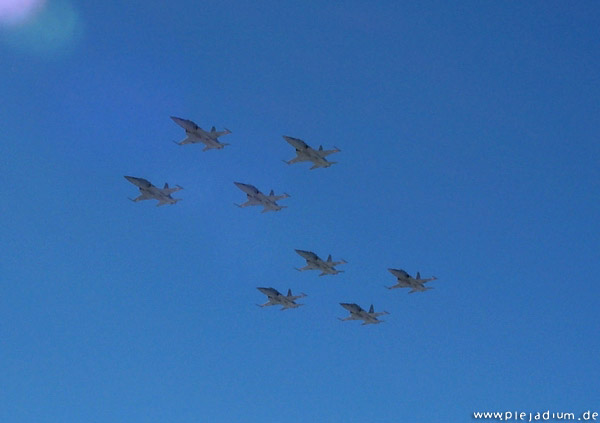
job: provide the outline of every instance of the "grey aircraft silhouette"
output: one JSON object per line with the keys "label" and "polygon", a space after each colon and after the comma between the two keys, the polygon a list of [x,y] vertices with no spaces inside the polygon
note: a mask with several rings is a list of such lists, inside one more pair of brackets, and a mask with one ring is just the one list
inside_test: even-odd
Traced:
{"label": "grey aircraft silhouette", "polygon": [[391,269],[391,268],[387,270],[397,278],[398,282],[395,286],[385,287],[389,289],[402,288],[412,288],[408,293],[421,292],[434,288],[430,287],[425,287],[424,284],[430,281],[437,280],[437,277],[434,276],[430,278],[424,279],[420,278],[420,274],[418,271],[415,278],[409,275],[406,271],[399,269]]}
{"label": "grey aircraft silhouette", "polygon": [[181,200],[172,198],[171,194],[184,188],[178,185],[174,188],[170,188],[166,182],[163,189],[158,188],[145,179],[131,176],[123,176],[131,183],[139,187],[141,195],[134,199],[129,198],[131,201],[138,202],[144,200],[156,199],[158,202],[157,206],[168,204],[172,205]]}
{"label": "grey aircraft silhouette", "polygon": [[281,305],[282,306],[281,310],[286,310],[292,308],[296,308],[301,306],[305,304],[296,304],[295,301],[300,298],[306,297],[306,294],[303,293],[299,295],[292,295],[291,288],[285,296],[275,289],[273,288],[267,288],[259,287],[258,290],[268,297],[268,302],[257,306],[262,307],[277,305]]}
{"label": "grey aircraft silhouette", "polygon": [[318,150],[316,150],[306,144],[303,140],[287,136],[283,136],[284,139],[296,149],[296,157],[288,161],[283,160],[285,163],[290,164],[307,161],[311,161],[314,165],[309,169],[312,170],[318,168],[324,168],[328,167],[338,162],[330,162],[325,159],[326,156],[335,153],[342,151],[336,147],[332,150],[324,150],[321,145]]}
{"label": "grey aircraft silhouette", "polygon": [[259,191],[257,188],[252,185],[239,182],[233,182],[236,186],[247,194],[248,201],[242,204],[234,204],[241,208],[245,207],[262,205],[264,207],[262,213],[270,211],[278,211],[288,206],[281,206],[276,203],[278,200],[290,197],[286,192],[282,195],[274,195],[273,189],[268,196]]}
{"label": "grey aircraft silhouette", "polygon": [[363,309],[355,303],[340,303],[340,305],[350,312],[349,316],[343,319],[338,317],[338,319],[343,321],[352,320],[363,320],[362,325],[373,324],[377,324],[383,322],[383,321],[377,319],[378,316],[389,314],[387,311],[379,312],[374,312],[374,308],[372,304],[368,312]]}
{"label": "grey aircraft silhouette", "polygon": [[194,143],[201,143],[205,144],[203,151],[206,151],[210,149],[223,149],[229,143],[222,143],[218,141],[218,137],[232,133],[226,127],[224,131],[216,131],[215,126],[212,127],[210,132],[204,130],[191,120],[189,120],[171,116],[171,118],[176,124],[185,129],[186,137],[184,140],[175,143],[179,145],[182,145]]}
{"label": "grey aircraft silhouette", "polygon": [[332,257],[333,256],[329,255],[327,261],[323,260],[313,252],[301,250],[296,249],[295,251],[301,256],[305,259],[307,264],[302,268],[295,268],[299,271],[310,270],[320,270],[321,272],[319,276],[328,275],[334,275],[345,271],[335,269],[334,266],[348,263],[344,260],[336,261],[332,261]]}

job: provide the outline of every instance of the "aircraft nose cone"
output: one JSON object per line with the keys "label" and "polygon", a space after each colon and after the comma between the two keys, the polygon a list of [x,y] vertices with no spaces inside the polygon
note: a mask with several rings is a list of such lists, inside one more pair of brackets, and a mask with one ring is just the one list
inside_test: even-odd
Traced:
{"label": "aircraft nose cone", "polygon": [[137,186],[140,186],[140,179],[132,176],[124,176],[129,182]]}
{"label": "aircraft nose cone", "polygon": [[178,125],[183,128],[187,131],[192,131],[196,129],[197,129],[197,125],[193,122],[185,119],[173,116],[169,117]]}
{"label": "aircraft nose cone", "polygon": [[288,143],[297,148],[300,144],[297,139],[296,139],[292,137],[286,136],[284,135],[283,137]]}
{"label": "aircraft nose cone", "polygon": [[150,182],[142,178],[139,178],[131,176],[124,176],[128,181],[137,186],[141,188],[148,188],[152,186]]}

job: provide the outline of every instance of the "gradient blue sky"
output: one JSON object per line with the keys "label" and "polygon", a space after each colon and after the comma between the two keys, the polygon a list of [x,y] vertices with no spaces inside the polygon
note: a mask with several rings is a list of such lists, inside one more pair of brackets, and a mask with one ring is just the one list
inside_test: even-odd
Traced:
{"label": "gradient blue sky", "polygon": [[[25,26],[0,26],[1,167],[0,352],[0,419],[3,423],[126,422],[468,422],[477,410],[599,412],[600,199],[600,5],[594,1],[462,2],[187,1],[76,2],[72,0],[48,0],[44,9]],[[231,128],[225,150],[202,152],[202,145],[174,146],[184,135],[168,116],[191,118],[203,127]],[[130,203],[137,190],[122,177],[132,175],[183,186],[178,205],[155,208],[154,202]],[[314,146],[340,147],[332,168],[308,171],[309,164],[284,165],[295,153],[280,135],[298,136]],[[238,209],[232,203],[245,201],[234,180],[291,194],[282,212],[263,214],[256,208]],[[395,283],[388,266],[440,277],[432,291],[414,295],[382,288]],[[346,259],[345,273],[328,277],[292,269],[304,265],[295,248]],[[308,293],[304,307],[286,312],[254,306],[265,301],[257,285]],[[337,303],[352,302],[390,312],[381,326],[337,321],[348,313]]]}

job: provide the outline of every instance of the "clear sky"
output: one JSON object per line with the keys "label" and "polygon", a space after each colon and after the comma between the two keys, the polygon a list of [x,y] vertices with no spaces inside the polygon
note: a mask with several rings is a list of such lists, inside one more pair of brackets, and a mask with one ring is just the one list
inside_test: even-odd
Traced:
{"label": "clear sky", "polygon": [[[26,18],[8,18],[10,6],[0,9],[1,184],[0,189],[0,421],[4,423],[127,422],[471,422],[473,411],[599,411],[600,291],[600,4],[594,1],[460,2],[189,1],[105,1],[45,0]],[[172,115],[191,119],[203,127],[231,128],[226,149],[202,152],[202,145],[175,146],[184,132],[168,118]],[[310,164],[284,165],[295,153],[281,135],[299,137],[315,147],[339,148],[333,167],[309,171]],[[157,208],[154,201],[130,203],[139,192],[123,175],[141,176],[156,184],[182,185],[177,205]],[[261,214],[259,208],[236,208],[246,198],[233,181],[291,194],[281,212]],[[258,286],[307,293],[303,307],[287,311],[255,307],[266,300]],[[348,261],[334,277],[293,270],[305,264],[294,248]],[[425,294],[383,288],[395,282],[387,267],[439,278]],[[340,301],[391,312],[379,326],[337,320],[347,315]]]}

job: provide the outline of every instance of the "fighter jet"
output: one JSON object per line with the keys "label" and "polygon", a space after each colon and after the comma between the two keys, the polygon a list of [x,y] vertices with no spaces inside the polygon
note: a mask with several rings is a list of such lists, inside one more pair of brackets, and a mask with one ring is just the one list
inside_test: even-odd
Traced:
{"label": "fighter jet", "polygon": [[386,311],[380,312],[374,312],[374,308],[372,304],[370,307],[369,312],[367,312],[355,303],[340,303],[340,305],[350,312],[349,316],[343,319],[338,317],[341,321],[354,320],[363,320],[362,325],[373,324],[377,324],[383,322],[376,318],[381,315],[390,314]]}
{"label": "fighter jet", "polygon": [[385,287],[389,289],[402,288],[412,288],[408,293],[421,292],[434,288],[430,287],[425,287],[424,284],[430,281],[437,280],[437,277],[434,276],[430,278],[426,279],[421,279],[419,271],[417,273],[416,278],[411,277],[406,271],[399,269],[391,269],[391,268],[387,270],[397,278],[398,282],[395,286]]}
{"label": "fighter jet", "polygon": [[274,195],[274,191],[272,189],[269,195],[265,195],[252,185],[239,182],[233,182],[236,186],[247,194],[248,201],[242,204],[234,204],[239,207],[243,207],[261,205],[264,207],[262,213],[270,211],[278,211],[288,206],[281,206],[276,203],[278,200],[290,197],[287,193],[278,196]]}
{"label": "fighter jet", "polygon": [[284,139],[296,149],[296,157],[288,161],[283,160],[285,163],[290,164],[301,162],[309,161],[313,162],[313,166],[309,169],[312,170],[318,168],[326,168],[338,162],[330,162],[325,159],[326,156],[335,153],[342,151],[336,147],[334,150],[324,150],[321,145],[317,151],[309,146],[303,141],[299,139],[287,136],[283,136]]}
{"label": "fighter jet", "polygon": [[305,251],[296,249],[295,251],[306,260],[307,265],[302,268],[295,268],[299,271],[310,270],[320,270],[322,273],[318,276],[329,275],[334,275],[344,271],[338,270],[333,266],[348,263],[344,260],[334,262],[331,255],[329,255],[327,261],[323,260],[314,253],[309,251]]}
{"label": "fighter jet", "polygon": [[161,206],[166,204],[170,204],[172,205],[181,200],[172,198],[171,194],[184,188],[178,185],[174,188],[170,188],[166,182],[163,189],[158,188],[145,179],[129,176],[123,176],[131,183],[139,187],[141,195],[134,199],[129,199],[135,202],[153,199],[158,200],[157,206]]}
{"label": "fighter jet", "polygon": [[274,288],[264,288],[260,287],[256,288],[268,297],[268,302],[257,306],[262,307],[276,305],[280,305],[282,306],[281,310],[300,307],[305,304],[296,304],[295,301],[300,298],[306,297],[306,294],[302,293],[302,294],[296,296],[292,295],[291,289],[289,289],[287,295],[283,295]]}
{"label": "fighter jet", "polygon": [[206,151],[210,149],[223,149],[229,143],[222,143],[218,141],[218,137],[232,133],[226,127],[224,131],[216,131],[215,126],[212,127],[210,132],[204,130],[191,120],[189,120],[171,116],[171,119],[180,126],[185,129],[186,134],[186,138],[180,142],[175,142],[176,144],[181,145],[200,142],[205,144],[203,151]]}

